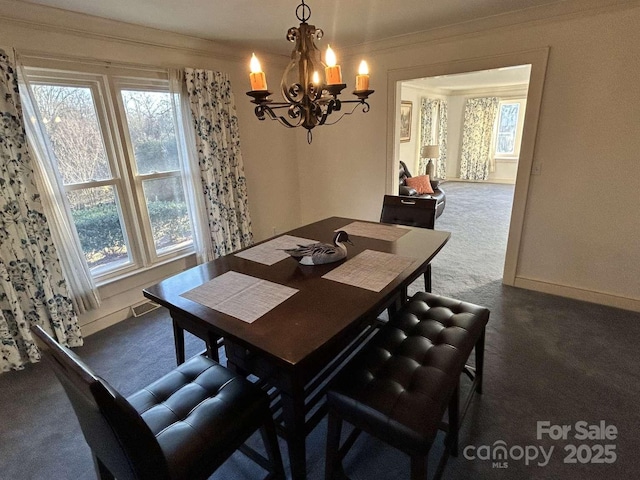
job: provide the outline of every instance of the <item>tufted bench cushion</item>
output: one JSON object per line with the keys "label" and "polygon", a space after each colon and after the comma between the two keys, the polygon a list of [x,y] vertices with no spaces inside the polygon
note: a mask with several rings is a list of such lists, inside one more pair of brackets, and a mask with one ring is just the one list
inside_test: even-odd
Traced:
{"label": "tufted bench cushion", "polygon": [[149,386],[126,399],[140,415],[155,436],[168,464],[171,478],[196,478],[202,475],[192,469],[206,465],[230,444],[240,442],[254,431],[257,425],[261,424],[269,407],[267,397],[254,385],[204,356],[195,356]]}
{"label": "tufted bench cushion", "polygon": [[[366,431],[410,455],[426,455],[437,433],[441,420],[453,394],[457,392],[460,375],[473,348],[477,345],[476,352],[484,345],[484,330],[489,318],[489,311],[483,307],[420,291],[407,302],[354,358],[334,380],[328,393],[329,415],[348,421],[358,429]],[[481,364],[477,368],[476,375],[481,380]],[[328,461],[328,469],[333,460]]]}

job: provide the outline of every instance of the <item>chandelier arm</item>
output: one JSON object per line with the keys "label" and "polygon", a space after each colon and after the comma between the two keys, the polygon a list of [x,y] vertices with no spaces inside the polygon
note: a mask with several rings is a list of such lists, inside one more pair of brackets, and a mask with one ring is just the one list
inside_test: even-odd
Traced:
{"label": "chandelier arm", "polygon": [[[353,103],[357,104],[361,104],[363,107],[362,112],[364,113],[368,113],[370,109],[370,107],[369,103],[365,100],[343,100],[342,103],[345,104],[353,104]],[[356,109],[358,105],[356,105],[352,111],[352,113]]]}
{"label": "chandelier arm", "polygon": [[295,128],[299,126],[300,126],[300,122],[294,123],[290,123],[285,117],[281,116],[274,116],[273,119],[278,121],[279,123],[288,128]]}
{"label": "chandelier arm", "polygon": [[[352,114],[355,112],[359,105],[355,105],[351,111],[344,111],[341,115],[330,122],[323,123],[323,125],[333,125],[337,123],[344,117]],[[362,102],[353,100],[351,101],[344,101],[341,103],[352,103],[363,104],[363,112],[366,113],[369,111],[369,106],[367,102]],[[335,117],[331,117],[332,119]]]}
{"label": "chandelier arm", "polygon": [[317,125],[325,125],[328,117],[333,113],[340,110],[341,104],[341,100],[334,98],[332,98],[325,102],[324,103],[325,108],[323,112],[321,108],[318,108],[319,114],[316,115],[317,121]]}
{"label": "chandelier arm", "polygon": [[272,120],[276,120],[284,126],[290,128],[294,128],[300,126],[302,119],[301,117],[297,117],[299,120],[293,123],[288,121],[285,117],[276,113],[275,110],[285,108],[289,109],[291,105],[280,103],[282,104],[260,105],[255,108],[255,113],[259,120],[264,120],[268,116]]}

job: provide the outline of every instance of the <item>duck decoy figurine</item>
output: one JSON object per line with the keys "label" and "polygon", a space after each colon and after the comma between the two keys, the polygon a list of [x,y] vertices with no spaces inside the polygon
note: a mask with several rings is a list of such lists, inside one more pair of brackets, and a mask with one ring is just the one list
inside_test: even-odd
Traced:
{"label": "duck decoy figurine", "polygon": [[308,245],[300,245],[296,248],[283,250],[298,261],[301,265],[317,265],[335,262],[344,259],[347,254],[347,249],[344,244],[345,242],[353,245],[348,236],[347,232],[341,230],[335,233],[333,241],[333,245],[324,243],[316,243]]}

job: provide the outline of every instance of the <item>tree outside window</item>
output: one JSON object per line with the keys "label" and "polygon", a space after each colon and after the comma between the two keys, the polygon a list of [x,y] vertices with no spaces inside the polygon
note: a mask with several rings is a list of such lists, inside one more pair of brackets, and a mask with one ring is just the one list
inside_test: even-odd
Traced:
{"label": "tree outside window", "polygon": [[495,157],[499,158],[514,159],[518,159],[520,152],[520,143],[521,143],[526,102],[526,98],[515,98],[513,99],[504,99],[499,102],[499,108],[494,131],[494,141]]}
{"label": "tree outside window", "polygon": [[[85,258],[94,276],[102,278],[126,268],[133,269],[163,260],[166,256],[192,250],[192,230],[185,199],[170,95],[166,81],[138,79],[120,79],[103,76],[27,69],[37,105],[54,153],[56,166],[62,181]],[[124,148],[119,152],[114,135],[123,131]],[[108,97],[113,90],[120,98]],[[114,82],[116,89],[109,88],[109,82]]]}
{"label": "tree outside window", "polygon": [[499,116],[496,149],[496,154],[506,155],[515,154],[515,144],[517,129],[520,104],[518,103],[503,103],[500,107]]}

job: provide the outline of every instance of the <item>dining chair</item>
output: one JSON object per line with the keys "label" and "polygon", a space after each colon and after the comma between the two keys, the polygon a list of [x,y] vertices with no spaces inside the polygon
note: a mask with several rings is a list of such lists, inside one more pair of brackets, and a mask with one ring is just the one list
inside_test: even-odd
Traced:
{"label": "dining chair", "polygon": [[[419,227],[429,229],[434,229],[436,214],[437,200],[429,198],[419,198],[385,195],[383,201],[380,222],[385,223],[395,224]],[[429,264],[424,274],[425,292],[431,292],[431,265]]]}
{"label": "dining chair", "polygon": [[[206,479],[238,449],[268,471],[266,478],[284,479],[284,471],[267,394],[244,378],[235,374],[209,358],[201,355],[194,357],[143,389],[126,398],[96,374],[72,351],[58,343],[41,326],[33,326],[31,330],[43,356],[52,367],[72,404],[86,441],[91,449],[98,479],[139,480]],[[256,430],[260,430],[268,458],[243,444]]]}

